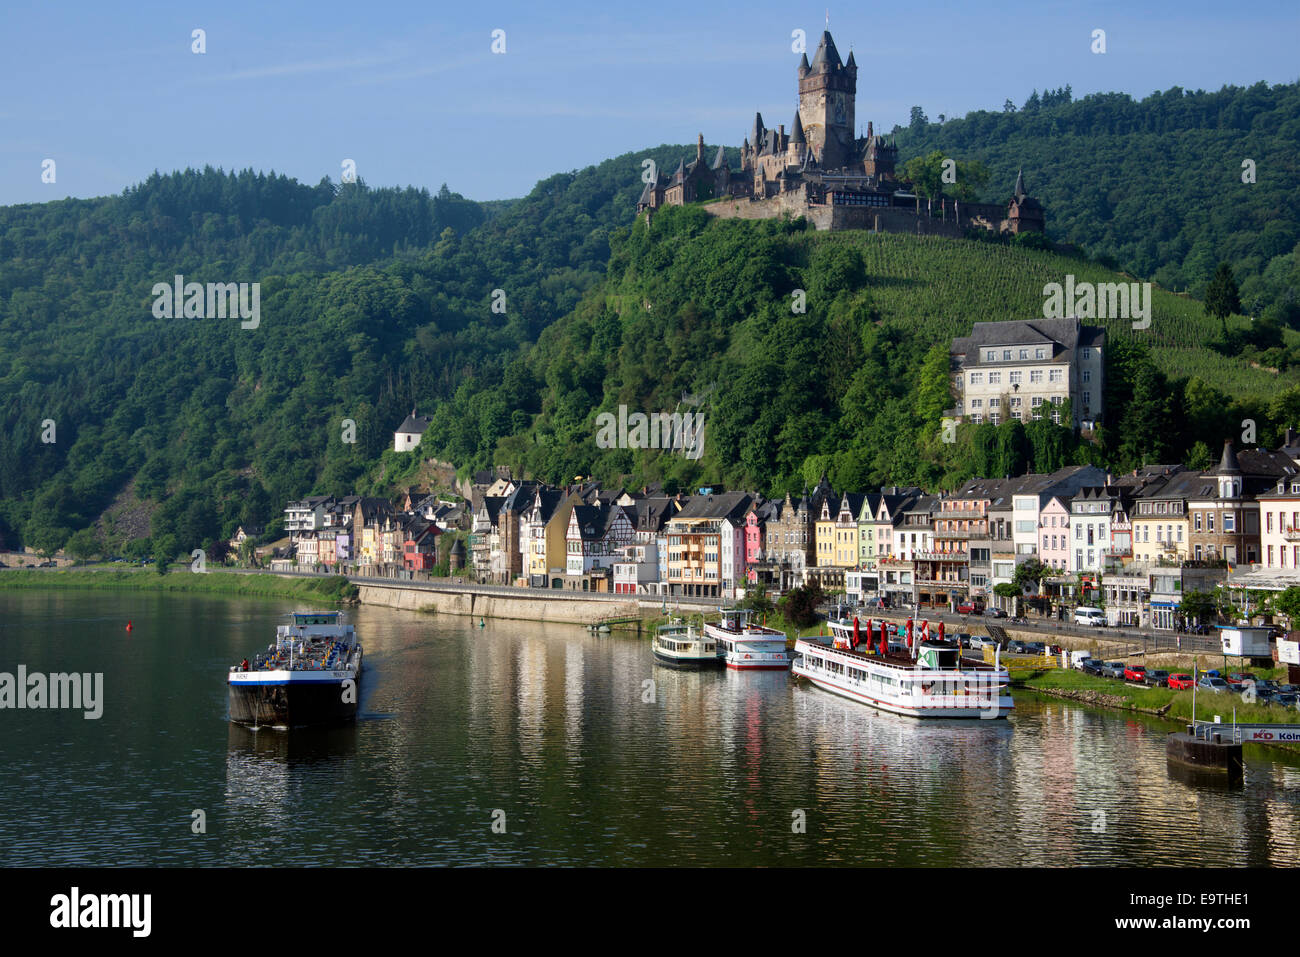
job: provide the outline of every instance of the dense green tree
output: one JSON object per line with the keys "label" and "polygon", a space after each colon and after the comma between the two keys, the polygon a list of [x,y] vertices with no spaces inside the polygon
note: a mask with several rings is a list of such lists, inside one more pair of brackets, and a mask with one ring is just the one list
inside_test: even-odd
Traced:
{"label": "dense green tree", "polygon": [[1238,287],[1229,263],[1221,262],[1218,266],[1205,294],[1205,307],[1207,314],[1223,319],[1230,315],[1241,314],[1241,306]]}

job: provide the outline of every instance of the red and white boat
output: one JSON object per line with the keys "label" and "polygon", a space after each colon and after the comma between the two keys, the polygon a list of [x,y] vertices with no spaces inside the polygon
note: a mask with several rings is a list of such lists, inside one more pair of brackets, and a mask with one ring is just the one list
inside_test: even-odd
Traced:
{"label": "red and white boat", "polygon": [[1008,672],[997,659],[991,664],[964,656],[958,643],[944,639],[942,621],[936,638],[930,638],[928,622],[922,621],[919,635],[914,633],[914,622],[908,618],[902,643],[889,640],[882,621],[878,633],[871,622],[854,621],[851,632],[843,636],[844,628],[838,629],[830,646],[812,638],[797,640],[792,673],[823,689],[888,712],[922,718],[1005,718],[1013,708]]}
{"label": "red and white boat", "polygon": [[716,640],[726,667],[739,670],[783,670],[789,668],[793,655],[787,648],[787,636],[781,631],[749,622],[750,609],[722,609],[719,621],[705,623],[705,635]]}

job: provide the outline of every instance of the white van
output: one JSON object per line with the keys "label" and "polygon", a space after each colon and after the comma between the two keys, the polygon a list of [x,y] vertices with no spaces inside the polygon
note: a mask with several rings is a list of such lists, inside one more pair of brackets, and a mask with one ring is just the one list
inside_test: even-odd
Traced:
{"label": "white van", "polygon": [[1107,624],[1104,610],[1092,607],[1079,607],[1074,611],[1074,624],[1094,627],[1103,627]]}

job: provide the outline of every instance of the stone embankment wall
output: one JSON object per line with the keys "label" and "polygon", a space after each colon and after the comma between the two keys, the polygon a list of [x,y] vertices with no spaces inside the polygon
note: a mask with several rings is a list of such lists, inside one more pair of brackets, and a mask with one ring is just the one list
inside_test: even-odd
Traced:
{"label": "stone embankment wall", "polygon": [[[541,591],[536,595],[507,595],[477,591],[471,588],[460,591],[446,591],[385,585],[361,584],[359,598],[362,603],[382,605],[407,610],[476,617],[587,624],[614,617],[629,617],[643,614],[638,601],[634,598],[624,601],[586,599],[572,594],[551,594]],[[648,607],[644,614],[649,615],[653,613]]]}

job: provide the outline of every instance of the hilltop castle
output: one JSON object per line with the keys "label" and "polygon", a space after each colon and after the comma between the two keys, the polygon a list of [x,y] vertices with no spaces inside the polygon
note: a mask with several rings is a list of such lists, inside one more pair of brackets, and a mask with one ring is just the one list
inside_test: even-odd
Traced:
{"label": "hilltop castle", "polygon": [[637,205],[638,211],[713,199],[704,208],[713,215],[726,218],[770,218],[785,214],[808,217],[820,230],[853,228],[961,235],[968,227],[1003,232],[1044,231],[1044,212],[1040,203],[1028,195],[1020,174],[1008,204],[959,203],[949,199],[933,204],[908,191],[895,175],[898,152],[894,139],[875,134],[869,121],[865,137],[854,137],[857,66],[853,53],[842,63],[829,31],[825,31],[811,63],[804,53],[797,69],[799,105],[790,131],[766,129],[760,113],[741,147],[740,170],[732,170],[720,145],[711,164],[705,162],[703,135],[698,138],[695,159],[688,164],[684,157],[673,174],[647,183]]}

